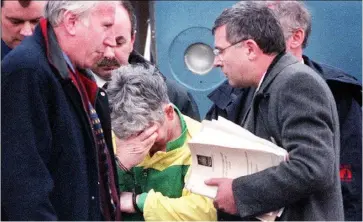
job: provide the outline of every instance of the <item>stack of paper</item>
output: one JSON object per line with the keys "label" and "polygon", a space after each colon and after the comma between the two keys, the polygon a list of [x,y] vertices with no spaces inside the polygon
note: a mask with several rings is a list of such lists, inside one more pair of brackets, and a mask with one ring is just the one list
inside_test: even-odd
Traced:
{"label": "stack of paper", "polygon": [[[285,161],[288,155],[287,151],[281,148],[269,141],[256,136],[240,126],[219,116],[217,120],[210,121],[206,120],[202,120],[202,127],[200,132],[192,138],[189,144],[192,156],[191,173],[185,187],[192,192],[212,198],[215,198],[217,191],[217,187],[209,186],[205,185],[204,181],[211,178],[235,178],[255,173],[264,169],[278,165],[280,162]],[[275,217],[279,212],[266,214],[268,221]],[[259,219],[264,220],[264,217],[259,217]]]}

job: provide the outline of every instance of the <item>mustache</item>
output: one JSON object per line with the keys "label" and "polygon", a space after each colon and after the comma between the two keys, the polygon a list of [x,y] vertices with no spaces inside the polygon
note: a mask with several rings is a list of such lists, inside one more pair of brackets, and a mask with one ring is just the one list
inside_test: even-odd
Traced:
{"label": "mustache", "polygon": [[120,62],[116,59],[115,58],[113,59],[104,58],[96,64],[98,65],[96,66],[101,67],[106,67],[121,66]]}

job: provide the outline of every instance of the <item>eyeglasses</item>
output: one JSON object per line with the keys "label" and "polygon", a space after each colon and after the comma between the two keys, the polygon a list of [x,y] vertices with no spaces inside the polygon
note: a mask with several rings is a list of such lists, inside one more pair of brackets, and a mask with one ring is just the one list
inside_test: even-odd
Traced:
{"label": "eyeglasses", "polygon": [[213,50],[213,54],[216,56],[218,56],[222,54],[229,48],[241,42],[246,40],[247,39],[243,39],[226,47],[222,49],[219,49],[217,48]]}

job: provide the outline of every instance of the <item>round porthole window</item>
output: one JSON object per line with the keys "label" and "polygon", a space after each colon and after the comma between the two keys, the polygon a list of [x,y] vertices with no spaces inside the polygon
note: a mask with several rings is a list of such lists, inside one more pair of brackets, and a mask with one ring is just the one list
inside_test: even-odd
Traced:
{"label": "round porthole window", "polygon": [[212,70],[213,66],[214,57],[213,50],[210,46],[203,43],[197,43],[190,45],[186,50],[184,56],[184,60],[186,65],[189,70],[196,74],[202,75],[206,74],[210,71]]}

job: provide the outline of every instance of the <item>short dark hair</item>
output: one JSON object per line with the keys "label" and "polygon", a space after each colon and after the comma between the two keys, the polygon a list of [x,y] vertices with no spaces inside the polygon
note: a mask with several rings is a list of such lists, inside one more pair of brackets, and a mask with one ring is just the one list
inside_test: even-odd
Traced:
{"label": "short dark hair", "polygon": [[121,0],[120,2],[121,4],[127,12],[128,12],[131,24],[131,36],[134,36],[137,26],[137,19],[136,17],[134,8],[129,0]]}
{"label": "short dark hair", "polygon": [[274,13],[266,6],[250,1],[236,3],[233,7],[225,9],[215,21],[212,31],[213,35],[215,34],[215,30],[220,27],[226,25],[226,32],[227,40],[232,44],[245,39],[251,39],[255,41],[262,51],[266,54],[277,54],[285,51],[286,49],[284,37],[279,21],[274,15]]}
{"label": "short dark hair", "polygon": [[[19,4],[24,8],[27,8],[30,4],[31,0],[18,0]],[[1,6],[2,8],[4,4],[4,0],[1,0]]]}

